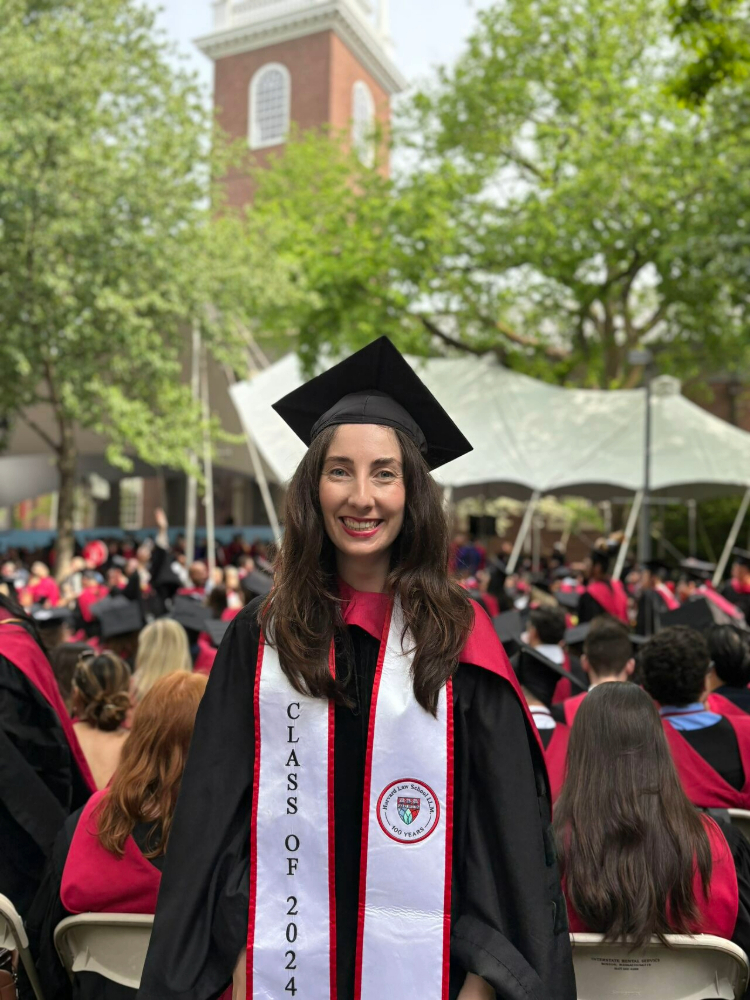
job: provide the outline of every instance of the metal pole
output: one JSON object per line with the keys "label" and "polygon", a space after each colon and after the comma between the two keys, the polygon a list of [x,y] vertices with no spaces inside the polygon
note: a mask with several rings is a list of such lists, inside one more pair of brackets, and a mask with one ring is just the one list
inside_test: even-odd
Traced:
{"label": "metal pole", "polygon": [[622,572],[627,554],[643,502],[644,491],[637,491],[635,495],[634,500],[628,519],[623,540],[619,550],[612,578],[619,581]]}
{"label": "metal pole", "polygon": [[209,578],[213,584],[213,574],[216,566],[215,541],[214,488],[211,445],[209,425],[210,411],[207,351],[204,346],[200,353],[201,373],[201,403],[204,426],[203,431],[203,461],[205,484],[205,492],[204,503],[206,515],[206,546]]}
{"label": "metal pole", "polygon": [[638,556],[641,566],[651,559],[650,491],[651,453],[652,416],[651,397],[651,386],[653,371],[652,367],[649,363],[646,367],[645,378],[645,406],[644,481],[642,495],[641,516],[639,536]]}
{"label": "metal pole", "polygon": [[[188,567],[195,560],[195,537],[197,506],[197,478],[191,473],[187,478],[185,533],[185,556]],[[200,348],[201,340],[199,327],[196,321],[193,326],[192,333],[191,384],[191,392],[194,401],[198,402],[200,391]],[[190,456],[193,463],[197,462],[197,456],[191,451]]]}
{"label": "metal pole", "polygon": [[532,571],[536,573],[539,572],[541,556],[541,534],[542,522],[541,518],[534,517],[532,524]]}
{"label": "metal pole", "polygon": [[521,525],[519,529],[507,567],[507,573],[511,574],[514,572],[520,556],[524,542],[528,533],[536,507],[540,498],[540,492],[535,490],[532,495],[527,505]]}
{"label": "metal pole", "polygon": [[721,581],[730,557],[732,549],[735,544],[750,503],[750,488],[748,488],[744,495],[725,545],[720,559],[717,565],[712,582],[715,588]]}
{"label": "metal pole", "polygon": [[693,499],[687,501],[688,515],[688,553],[690,557],[695,557],[697,553],[697,501]]}

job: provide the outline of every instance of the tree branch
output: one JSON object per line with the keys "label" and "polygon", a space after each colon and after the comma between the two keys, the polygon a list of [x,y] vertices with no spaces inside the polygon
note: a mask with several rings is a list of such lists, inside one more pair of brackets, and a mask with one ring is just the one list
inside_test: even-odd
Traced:
{"label": "tree branch", "polygon": [[665,318],[669,305],[668,303],[662,303],[647,322],[637,328],[637,333],[640,338],[650,332],[661,320]]}
{"label": "tree branch", "polygon": [[[441,330],[437,324],[429,317],[424,315],[420,315],[420,319],[426,330],[448,345],[477,356],[482,356],[489,352],[485,349],[481,349],[465,343],[453,337]],[[499,355],[500,352],[494,351]]]}
{"label": "tree branch", "polygon": [[40,426],[25,413],[21,410],[20,415],[21,419],[52,449],[55,453],[59,455],[61,451],[61,446],[55,443],[52,439]]}

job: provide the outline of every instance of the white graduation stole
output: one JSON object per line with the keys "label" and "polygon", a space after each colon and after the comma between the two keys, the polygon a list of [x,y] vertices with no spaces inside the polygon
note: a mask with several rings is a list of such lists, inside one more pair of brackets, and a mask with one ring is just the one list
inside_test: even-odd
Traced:
{"label": "white graduation stole", "polygon": [[[437,719],[422,708],[414,698],[411,674],[412,653],[402,651],[403,618],[397,601],[385,623],[372,694],[365,774],[355,989],[355,1000],[381,1000],[415,990],[426,1000],[448,1000],[453,790],[453,730],[451,681],[440,692]],[[334,704],[296,693],[281,670],[276,650],[260,641],[255,688],[255,774],[251,823],[247,982],[247,1000],[336,1000],[336,928],[334,838]],[[408,634],[403,646],[412,647]]]}

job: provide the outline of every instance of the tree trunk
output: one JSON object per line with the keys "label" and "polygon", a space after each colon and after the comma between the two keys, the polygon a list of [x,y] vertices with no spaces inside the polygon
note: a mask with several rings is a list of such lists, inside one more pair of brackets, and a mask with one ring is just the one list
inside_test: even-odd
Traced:
{"label": "tree trunk", "polygon": [[67,575],[74,550],[74,521],[77,449],[72,426],[63,420],[59,421],[61,443],[57,462],[59,478],[58,530],[55,550],[56,554],[55,573],[58,580]]}

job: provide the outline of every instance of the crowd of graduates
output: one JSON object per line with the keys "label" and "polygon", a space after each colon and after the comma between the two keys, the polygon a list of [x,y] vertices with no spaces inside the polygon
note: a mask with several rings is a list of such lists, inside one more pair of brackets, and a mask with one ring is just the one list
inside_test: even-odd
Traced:
{"label": "crowd of graduates", "polygon": [[[710,583],[713,566],[691,559],[672,570],[658,560],[626,571],[623,582],[612,578],[614,545],[602,540],[579,566],[555,550],[534,574],[526,563],[513,573],[466,536],[457,535],[451,550],[450,572],[488,614],[516,673],[546,758],[555,810],[554,825],[570,927],[643,943],[653,934],[704,932],[732,939],[750,955],[750,845],[730,820],[729,809],[750,809],[750,552],[736,549],[729,582],[717,591]],[[94,542],[77,554],[66,577],[58,583],[44,554],[7,554],[0,569],[0,890],[22,914],[47,1000],[71,997],[71,986],[53,947],[53,929],[66,915],[83,912],[153,912],[196,713],[221,640],[230,622],[250,600],[269,593],[274,577],[267,548],[237,539],[219,555],[220,566],[212,575],[202,559],[187,565],[181,541],[170,547],[165,516],[158,511],[159,532],[154,543]],[[79,976],[77,995],[121,1000],[132,991],[89,974]],[[7,954],[0,975],[15,976]],[[19,993],[30,995],[21,970]]]}

